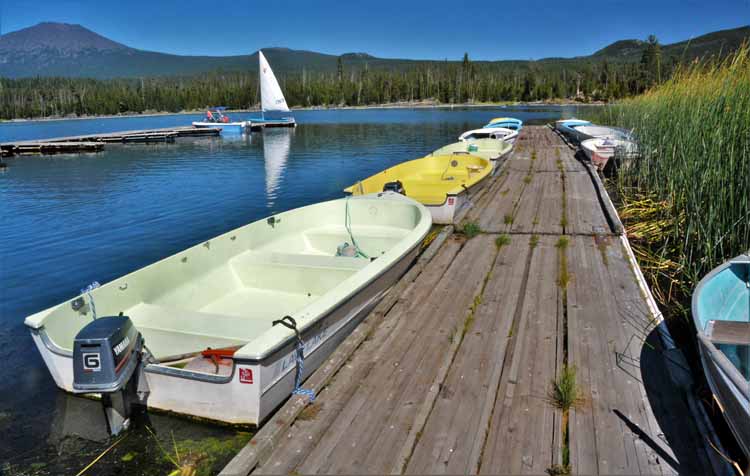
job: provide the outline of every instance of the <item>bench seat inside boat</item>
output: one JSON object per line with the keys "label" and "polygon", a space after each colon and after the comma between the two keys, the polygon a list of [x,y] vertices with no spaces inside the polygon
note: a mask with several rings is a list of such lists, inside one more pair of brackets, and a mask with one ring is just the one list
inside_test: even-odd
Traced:
{"label": "bench seat inside boat", "polygon": [[750,345],[750,322],[729,321],[721,320],[710,321],[706,331],[707,336],[715,343],[724,344]]}
{"label": "bench seat inside boat", "polygon": [[[272,327],[272,321],[297,312],[369,263],[369,259],[348,257],[284,253],[264,251],[246,251],[232,258],[227,269],[218,271],[219,275],[225,278],[229,275],[234,279],[222,279],[223,284],[221,292],[212,287],[204,300],[197,296],[201,286],[192,283],[183,291],[152,303],[142,302],[125,311],[145,338],[146,344],[158,359],[198,352],[209,347],[216,348],[244,345]],[[184,295],[184,300],[175,298]]]}

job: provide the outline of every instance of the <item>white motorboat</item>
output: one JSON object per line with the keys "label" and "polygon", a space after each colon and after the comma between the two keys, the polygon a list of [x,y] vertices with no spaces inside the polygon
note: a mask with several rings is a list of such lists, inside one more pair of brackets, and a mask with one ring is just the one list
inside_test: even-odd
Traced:
{"label": "white motorboat", "polygon": [[470,130],[465,132],[459,136],[458,141],[464,141],[482,139],[494,139],[501,140],[510,144],[514,144],[519,133],[518,131],[500,127],[485,127],[485,128]]}

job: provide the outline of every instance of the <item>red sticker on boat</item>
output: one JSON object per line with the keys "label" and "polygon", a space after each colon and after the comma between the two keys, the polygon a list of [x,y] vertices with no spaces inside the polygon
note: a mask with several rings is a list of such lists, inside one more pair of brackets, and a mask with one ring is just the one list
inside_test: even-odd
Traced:
{"label": "red sticker on boat", "polygon": [[454,203],[454,199],[453,197],[449,197],[448,200],[448,205],[453,205]]}
{"label": "red sticker on boat", "polygon": [[252,369],[246,368],[240,368],[239,371],[239,377],[240,383],[249,384],[253,384],[253,374]]}

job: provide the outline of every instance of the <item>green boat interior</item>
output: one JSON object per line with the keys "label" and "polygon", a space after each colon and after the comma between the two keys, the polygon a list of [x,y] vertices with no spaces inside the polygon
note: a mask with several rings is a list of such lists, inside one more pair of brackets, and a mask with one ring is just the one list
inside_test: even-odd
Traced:
{"label": "green boat interior", "polygon": [[[412,232],[420,221],[421,215],[414,203],[403,200],[384,200],[362,197],[334,201],[285,212],[270,219],[253,223],[198,245],[118,279],[92,291],[98,316],[126,314],[143,335],[148,348],[159,361],[168,361],[209,348],[243,346],[272,328],[272,321],[301,312],[394,247]],[[77,311],[72,308],[71,301],[29,317],[26,322],[33,327],[43,326],[49,338],[60,348],[70,351],[77,332],[93,318],[88,298],[84,296],[85,306]]]}

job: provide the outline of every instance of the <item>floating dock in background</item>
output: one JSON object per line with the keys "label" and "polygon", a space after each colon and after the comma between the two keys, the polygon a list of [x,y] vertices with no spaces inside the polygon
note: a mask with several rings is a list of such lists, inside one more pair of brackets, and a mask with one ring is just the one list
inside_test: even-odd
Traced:
{"label": "floating dock in background", "polygon": [[[675,349],[633,255],[616,212],[595,171],[574,158],[574,153],[550,128],[529,126],[523,128],[512,156],[475,199],[464,220],[478,224],[483,231],[472,239],[446,226],[406,274],[372,312],[302,386],[318,393],[311,404],[306,396],[293,395],[223,470],[221,475],[286,474],[568,474],[729,474],[710,445],[719,445],[693,397],[690,372],[679,349]],[[576,368],[578,399],[568,412],[553,404],[552,385],[568,368]]]}
{"label": "floating dock in background", "polygon": [[0,144],[0,151],[3,156],[42,154],[97,152],[102,150],[105,144],[112,143],[155,143],[174,142],[176,138],[187,137],[218,136],[222,131],[217,128],[196,128],[192,126],[128,131],[74,136],[37,140],[12,142]]}

